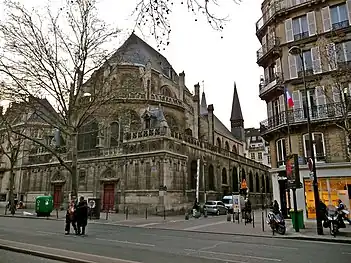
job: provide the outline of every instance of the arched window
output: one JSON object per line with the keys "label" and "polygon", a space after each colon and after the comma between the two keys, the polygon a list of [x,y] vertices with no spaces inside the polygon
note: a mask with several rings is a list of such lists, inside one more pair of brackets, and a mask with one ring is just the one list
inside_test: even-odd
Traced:
{"label": "arched window", "polygon": [[96,145],[97,145],[98,129],[98,124],[95,120],[91,120],[80,128],[78,132],[78,150],[81,151],[95,149]]}
{"label": "arched window", "polygon": [[233,166],[232,177],[233,187],[232,185],[233,192],[239,192],[239,181],[238,176],[237,169],[238,168],[234,167]]}
{"label": "arched window", "polygon": [[219,152],[221,148],[221,141],[219,137],[217,137],[216,143],[216,147],[217,145]]}
{"label": "arched window", "polygon": [[249,191],[252,192],[254,191],[253,184],[254,183],[253,179],[253,175],[251,171],[249,173],[249,184],[248,182]]}
{"label": "arched window", "polygon": [[237,154],[238,153],[236,145],[233,145],[232,150],[232,152]]}
{"label": "arched window", "polygon": [[256,193],[260,193],[260,182],[258,173],[256,173],[255,178],[256,192]]}
{"label": "arched window", "polygon": [[186,128],[188,129],[185,129],[185,135],[192,137],[192,130],[190,128]]}
{"label": "arched window", "polygon": [[197,168],[197,161],[195,160],[194,159],[191,163],[191,168],[189,181],[190,185],[190,189],[195,189],[196,187]]}
{"label": "arched window", "polygon": [[212,164],[209,165],[208,173],[209,183],[208,181],[209,189],[210,190],[214,191],[215,189],[215,184],[214,173],[214,169]]}
{"label": "arched window", "polygon": [[173,95],[171,91],[168,86],[162,86],[160,89],[160,93],[165,96],[169,97],[173,97]]}
{"label": "arched window", "polygon": [[228,184],[227,175],[226,168],[223,168],[222,171],[222,184]]}
{"label": "arched window", "polygon": [[114,147],[118,146],[119,142],[119,126],[118,122],[113,122],[112,124],[111,122],[110,129],[110,147]]}
{"label": "arched window", "polygon": [[166,114],[165,117],[166,120],[169,128],[170,128],[172,132],[173,131],[177,132],[179,129],[178,124],[176,119],[173,115],[169,114]]}
{"label": "arched window", "polygon": [[[315,157],[317,162],[324,162],[325,160],[325,149],[324,138],[323,133],[317,132],[313,132],[312,135],[312,140],[314,143],[313,149]],[[309,136],[308,134],[304,134],[303,136],[304,154],[306,159],[310,157],[311,155],[310,145],[309,140]]]}
{"label": "arched window", "polygon": [[266,176],[266,193],[270,193],[270,181],[269,176]]}
{"label": "arched window", "polygon": [[226,141],[225,144],[225,150],[229,152],[230,151],[230,147],[228,141]]}
{"label": "arched window", "polygon": [[262,193],[265,193],[266,191],[266,187],[264,174],[262,174],[261,177],[261,183],[262,189]]}

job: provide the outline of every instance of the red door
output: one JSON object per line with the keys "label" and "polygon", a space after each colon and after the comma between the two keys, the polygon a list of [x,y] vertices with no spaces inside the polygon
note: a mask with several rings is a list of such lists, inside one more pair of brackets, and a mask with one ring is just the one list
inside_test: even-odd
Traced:
{"label": "red door", "polygon": [[53,198],[54,204],[54,208],[59,209],[61,204],[62,196],[62,186],[60,185],[54,185],[54,194]]}
{"label": "red door", "polygon": [[103,209],[106,210],[113,210],[114,204],[114,184],[104,184],[104,188]]}

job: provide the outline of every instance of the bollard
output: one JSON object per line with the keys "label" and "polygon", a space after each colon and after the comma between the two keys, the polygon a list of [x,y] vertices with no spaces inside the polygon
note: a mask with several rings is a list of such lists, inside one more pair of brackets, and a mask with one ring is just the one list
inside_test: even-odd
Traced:
{"label": "bollard", "polygon": [[126,220],[128,220],[128,214],[129,212],[128,207],[126,207]]}
{"label": "bollard", "polygon": [[233,224],[235,221],[235,213],[233,208]]}
{"label": "bollard", "polygon": [[246,212],[243,212],[244,222],[245,220],[245,226],[247,222],[246,217],[247,217]]}
{"label": "bollard", "polygon": [[255,214],[253,210],[252,215],[253,228],[255,228]]}
{"label": "bollard", "polygon": [[264,232],[265,231],[264,226],[264,212],[262,209],[262,231]]}
{"label": "bollard", "polygon": [[205,207],[204,212],[204,218],[207,218],[208,216],[207,209]]}
{"label": "bollard", "polygon": [[166,210],[164,206],[164,209],[163,214],[164,220],[166,220]]}
{"label": "bollard", "polygon": [[58,219],[59,218],[58,213],[58,209],[56,209],[56,218]]}
{"label": "bollard", "polygon": [[185,213],[185,220],[189,220],[189,213]]}
{"label": "bollard", "polygon": [[230,222],[231,222],[231,216],[228,212],[227,217],[227,221]]}
{"label": "bollard", "polygon": [[240,224],[240,211],[238,211],[238,224]]}
{"label": "bollard", "polygon": [[108,220],[108,216],[109,210],[108,208],[106,211],[106,220]]}
{"label": "bollard", "polygon": [[147,219],[148,215],[148,211],[146,207],[145,214],[145,219]]}
{"label": "bollard", "polygon": [[92,208],[89,209],[89,215],[91,221],[92,219]]}

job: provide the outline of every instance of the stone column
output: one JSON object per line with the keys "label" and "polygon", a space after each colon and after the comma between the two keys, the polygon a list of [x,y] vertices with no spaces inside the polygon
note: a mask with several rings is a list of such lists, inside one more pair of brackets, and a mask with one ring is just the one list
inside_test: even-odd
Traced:
{"label": "stone column", "polygon": [[183,101],[184,100],[184,96],[185,82],[185,75],[184,71],[180,73],[179,76],[179,100]]}
{"label": "stone column", "polygon": [[98,144],[97,142],[96,148],[102,148],[104,147],[105,131],[103,122],[99,122],[98,127],[98,135],[97,140],[98,138]]}
{"label": "stone column", "polygon": [[207,109],[208,111],[208,140],[210,144],[214,144],[214,113],[213,115],[214,109],[213,104],[209,104]]}

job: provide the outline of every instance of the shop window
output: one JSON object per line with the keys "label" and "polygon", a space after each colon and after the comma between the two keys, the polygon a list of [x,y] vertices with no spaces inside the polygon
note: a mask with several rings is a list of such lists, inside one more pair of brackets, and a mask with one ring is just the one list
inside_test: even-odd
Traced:
{"label": "shop window", "polygon": [[285,139],[283,138],[276,141],[277,164],[278,166],[279,167],[285,164],[286,152],[286,146]]}
{"label": "shop window", "polygon": [[[324,137],[322,133],[320,133],[314,132],[316,133],[312,133],[313,149],[314,154],[317,162],[324,162],[325,160],[325,150]],[[311,156],[311,152],[309,140],[309,135],[304,133],[303,138],[304,150],[304,154],[306,159],[310,157]]]}

